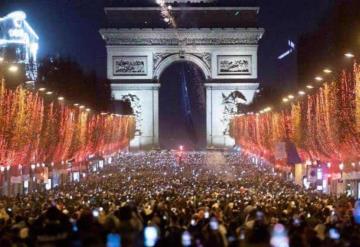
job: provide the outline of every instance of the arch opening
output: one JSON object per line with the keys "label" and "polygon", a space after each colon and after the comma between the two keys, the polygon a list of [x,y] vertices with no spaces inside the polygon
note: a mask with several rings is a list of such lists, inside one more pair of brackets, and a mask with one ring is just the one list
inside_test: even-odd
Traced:
{"label": "arch opening", "polygon": [[180,60],[168,65],[160,74],[159,81],[161,85],[159,93],[159,139],[161,148],[170,149],[177,149],[181,144],[187,149],[204,149],[206,146],[206,98],[204,85],[206,78],[202,69],[196,64],[190,61]]}
{"label": "arch opening", "polygon": [[192,54],[184,54],[182,55],[178,54],[174,54],[167,57],[159,63],[155,70],[154,75],[155,78],[160,78],[161,75],[167,68],[169,66],[176,62],[190,62],[196,65],[202,72],[206,79],[211,78],[211,73],[210,69],[203,60],[196,56]]}

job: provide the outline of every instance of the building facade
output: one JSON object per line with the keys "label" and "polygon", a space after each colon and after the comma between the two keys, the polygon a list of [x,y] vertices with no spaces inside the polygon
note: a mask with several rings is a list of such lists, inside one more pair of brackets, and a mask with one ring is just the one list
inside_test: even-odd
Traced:
{"label": "building facade", "polygon": [[26,14],[21,11],[16,11],[11,13],[4,17],[0,18],[0,59],[2,63],[22,65],[26,80],[33,82],[37,79],[37,54],[39,46],[39,37],[26,20]]}
{"label": "building facade", "polygon": [[206,79],[206,117],[207,147],[212,148],[222,148],[231,147],[236,143],[229,135],[229,122],[232,115],[238,113],[239,106],[250,104],[259,85],[258,79],[257,62],[258,43],[264,33],[263,29],[257,27],[257,16],[260,8],[234,5],[230,6],[223,6],[216,1],[154,1],[153,5],[143,6],[140,0],[138,5],[119,4],[118,6],[105,8],[107,20],[107,27],[100,30],[100,34],[106,43],[107,53],[107,76],[111,83],[112,93],[115,100],[129,100],[137,120],[137,134],[130,147],[134,149],[149,149],[158,147],[159,141],[159,79],[163,71],[170,65],[179,61],[187,61],[200,68]]}

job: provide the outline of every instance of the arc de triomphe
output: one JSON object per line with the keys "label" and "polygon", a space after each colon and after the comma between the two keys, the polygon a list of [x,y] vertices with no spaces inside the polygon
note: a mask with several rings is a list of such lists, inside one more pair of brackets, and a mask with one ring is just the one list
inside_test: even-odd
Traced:
{"label": "arc de triomphe", "polygon": [[167,13],[171,15],[176,26],[172,26],[164,16],[161,7],[156,4],[154,0],[154,4],[136,5],[120,4],[116,6],[104,8],[107,18],[107,27],[99,31],[106,43],[107,53],[107,76],[111,83],[111,87],[114,100],[130,100],[137,122],[137,133],[135,138],[131,143],[131,149],[149,149],[159,147],[159,89],[160,85],[159,80],[161,73],[171,64],[178,61],[188,61],[198,66],[206,77],[206,123],[207,143],[208,147],[221,148],[234,146],[234,142],[228,132],[228,126],[231,114],[236,113],[238,104],[251,104],[258,86],[257,57],[258,43],[265,31],[261,28],[257,28],[258,7],[231,6],[223,6],[215,1],[180,1],[167,0]]}

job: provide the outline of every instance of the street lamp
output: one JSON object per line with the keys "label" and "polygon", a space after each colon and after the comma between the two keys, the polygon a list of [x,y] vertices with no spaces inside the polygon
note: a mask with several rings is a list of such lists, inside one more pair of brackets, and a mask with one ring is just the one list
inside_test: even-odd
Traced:
{"label": "street lamp", "polygon": [[344,54],[345,57],[350,58],[354,58],[355,56],[353,53],[349,52],[348,52]]}
{"label": "street lamp", "polygon": [[342,163],[339,164],[339,168],[342,172],[344,168],[344,164]]}
{"label": "street lamp", "polygon": [[327,74],[333,73],[331,72],[333,71],[328,68],[326,68],[322,71]]}
{"label": "street lamp", "polygon": [[10,65],[8,69],[10,71],[8,72],[14,73],[18,72],[19,69],[18,66],[14,65]]}

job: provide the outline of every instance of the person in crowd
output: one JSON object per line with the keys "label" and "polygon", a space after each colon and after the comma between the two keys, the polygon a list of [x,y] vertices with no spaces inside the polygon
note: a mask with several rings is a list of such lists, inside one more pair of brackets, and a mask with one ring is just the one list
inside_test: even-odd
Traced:
{"label": "person in crowd", "polygon": [[355,200],[346,197],[336,198],[313,191],[303,189],[277,174],[271,166],[261,162],[255,163],[248,154],[237,152],[182,152],[179,160],[179,153],[168,151],[152,151],[154,152],[121,153],[115,156],[112,163],[95,172],[90,172],[82,181],[65,184],[47,191],[37,192],[15,197],[0,197],[0,246],[123,246],[160,246],[175,247],[179,246],[260,247],[270,246],[281,247],[307,247],[360,246],[360,222],[355,217]]}

